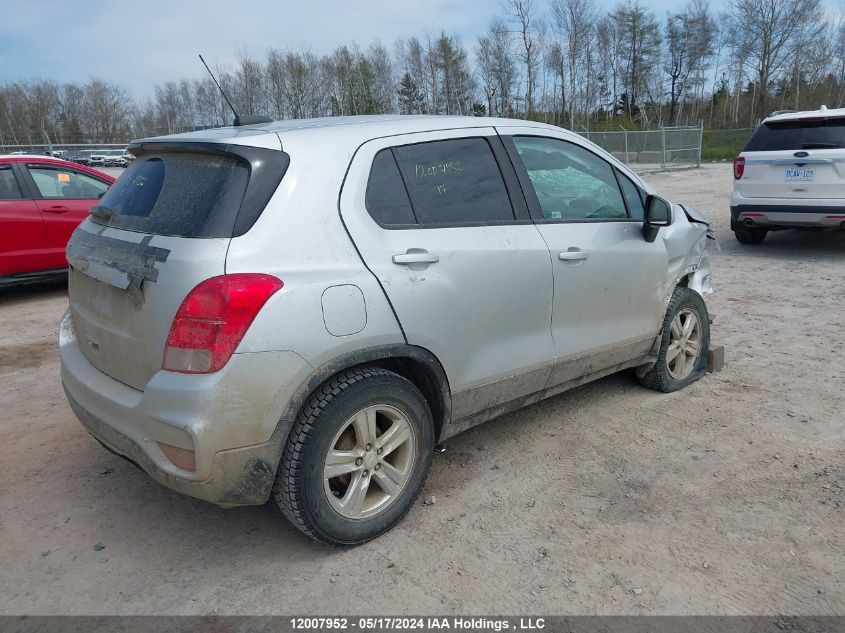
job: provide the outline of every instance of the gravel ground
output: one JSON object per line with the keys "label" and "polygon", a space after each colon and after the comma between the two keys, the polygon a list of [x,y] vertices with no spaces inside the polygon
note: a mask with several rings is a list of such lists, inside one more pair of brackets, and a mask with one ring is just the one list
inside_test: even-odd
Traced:
{"label": "gravel ground", "polygon": [[435,505],[418,504],[394,531],[356,549],[333,549],[315,545],[289,526],[273,506],[226,510],[170,492],[101,447],[85,433],[67,407],[60,386],[55,342],[67,295],[61,285],[5,292],[0,302],[0,614],[454,613],[637,614],[845,614],[845,424],[845,381],[844,234],[778,233],[758,246],[739,246],[729,231],[730,166],[722,164],[684,172],[648,176],[664,194],[698,207],[715,220],[723,251],[714,258],[713,340],[727,346],[727,367],[679,393],[664,395],[641,389],[629,375],[613,376],[499,419],[454,438],[435,459],[424,494],[437,496]]}

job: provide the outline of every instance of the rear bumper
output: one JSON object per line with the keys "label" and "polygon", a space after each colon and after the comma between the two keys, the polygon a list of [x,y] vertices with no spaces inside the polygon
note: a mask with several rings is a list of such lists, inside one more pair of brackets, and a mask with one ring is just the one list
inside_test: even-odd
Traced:
{"label": "rear bumper", "polygon": [[841,201],[831,201],[840,203],[836,206],[821,206],[813,204],[766,204],[762,201],[754,204],[731,204],[731,229],[755,227],[761,228],[778,227],[802,227],[835,228],[841,227],[845,221],[845,206],[841,206]]}
{"label": "rear bumper", "polygon": [[[207,375],[190,375],[161,371],[154,375],[142,392],[108,377],[88,361],[79,349],[70,317],[66,316],[60,328],[61,377],[70,406],[88,432],[109,449],[133,462],[158,482],[179,492],[225,506],[263,504],[269,496],[290,422],[279,422],[289,400],[311,372],[311,366],[294,352],[237,353],[221,371]],[[196,467],[194,471],[184,470],[174,465],[162,451],[158,442],[194,452]]]}

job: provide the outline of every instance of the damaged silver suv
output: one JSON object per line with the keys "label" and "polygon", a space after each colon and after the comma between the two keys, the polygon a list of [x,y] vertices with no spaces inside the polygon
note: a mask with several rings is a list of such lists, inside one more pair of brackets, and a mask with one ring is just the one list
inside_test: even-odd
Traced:
{"label": "damaged silver suv", "polygon": [[661,199],[639,177],[587,140],[554,126],[502,119],[403,116],[303,120],[219,129],[136,141],[130,148],[136,159],[76,231],[68,246],[70,308],[60,327],[61,374],[68,401],[85,428],[108,449],[126,457],[168,488],[225,506],[263,504],[272,496],[286,517],[306,534],[324,543],[350,545],[370,540],[394,526],[412,506],[427,477],[435,444],[474,425],[606,375],[633,367],[643,385],[666,392],[683,388],[703,375],[709,340],[709,317],[703,298],[710,290],[710,269],[705,246],[709,225],[696,211]]}

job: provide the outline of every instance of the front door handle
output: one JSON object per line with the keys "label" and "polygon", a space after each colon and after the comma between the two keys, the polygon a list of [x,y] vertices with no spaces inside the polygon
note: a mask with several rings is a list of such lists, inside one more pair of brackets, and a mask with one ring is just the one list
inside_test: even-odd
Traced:
{"label": "front door handle", "polygon": [[424,250],[418,249],[408,249],[407,253],[394,255],[392,258],[393,263],[399,265],[426,264],[435,263],[439,261],[439,256]]}
{"label": "front door handle", "polygon": [[566,261],[571,261],[586,260],[589,256],[589,252],[578,249],[573,250],[563,251],[558,253],[559,260]]}
{"label": "front door handle", "polygon": [[58,214],[65,213],[69,211],[69,207],[65,206],[54,205],[47,207],[43,210],[50,213]]}

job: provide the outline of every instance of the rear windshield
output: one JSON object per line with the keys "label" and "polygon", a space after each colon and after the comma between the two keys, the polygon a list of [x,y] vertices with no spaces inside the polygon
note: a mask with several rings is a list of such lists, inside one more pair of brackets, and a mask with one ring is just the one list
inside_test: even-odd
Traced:
{"label": "rear windshield", "polygon": [[831,149],[845,147],[845,119],[838,118],[829,120],[770,122],[760,126],[743,151],[766,151],[816,149]]}
{"label": "rear windshield", "polygon": [[250,166],[246,161],[234,156],[196,153],[164,153],[146,155],[132,164],[111,187],[92,211],[92,219],[96,222],[117,228],[159,235],[202,238],[231,237],[250,177]]}

